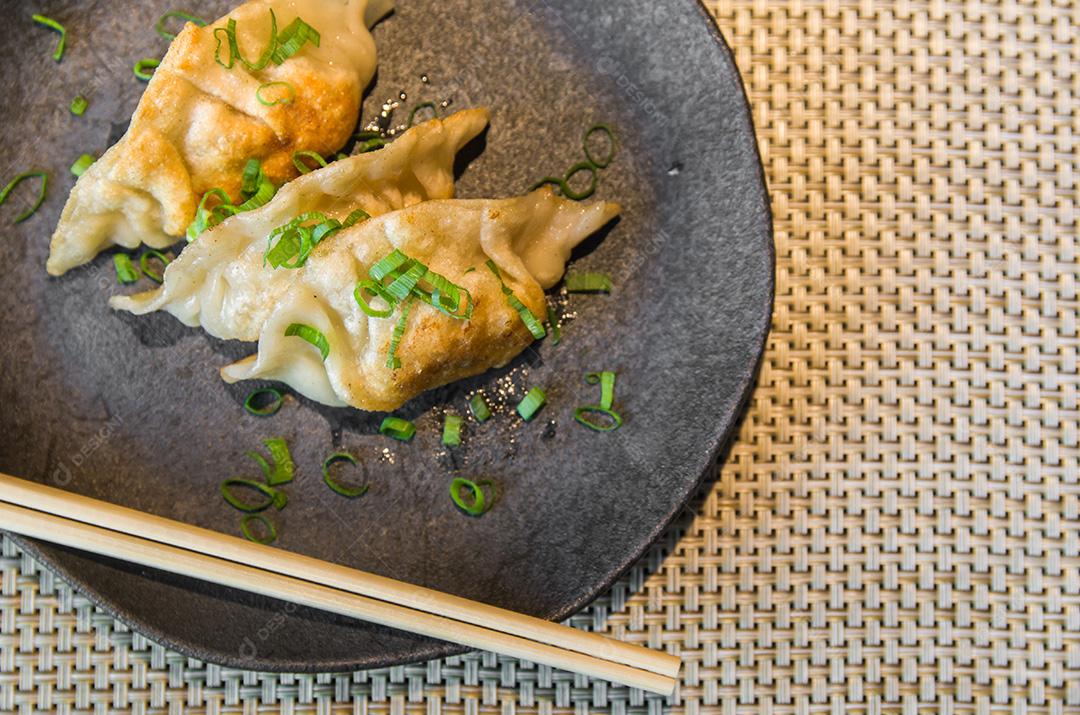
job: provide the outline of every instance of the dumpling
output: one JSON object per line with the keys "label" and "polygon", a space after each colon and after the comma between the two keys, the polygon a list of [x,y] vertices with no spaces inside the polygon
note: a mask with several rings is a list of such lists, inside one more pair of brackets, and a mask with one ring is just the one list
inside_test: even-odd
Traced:
{"label": "dumpling", "polygon": [[263,264],[270,232],[303,213],[317,212],[342,221],[358,207],[373,217],[427,200],[451,198],[454,191],[453,163],[457,152],[487,127],[488,113],[483,108],[458,112],[443,120],[435,119],[410,129],[384,149],[339,160],[286,184],[266,206],[228,218],[189,245],[166,269],[161,288],[132,296],[113,296],[110,306],[139,314],[165,309],[188,326],[201,326],[210,334],[222,339],[258,340],[260,328],[298,271],[287,269],[273,269]]}
{"label": "dumpling", "polygon": [[[558,283],[573,248],[620,213],[618,204],[599,202],[583,204],[558,197],[547,187],[522,197],[502,200],[433,200],[359,223],[317,246],[263,326],[257,355],[221,369],[225,381],[264,379],[282,381],[313,400],[332,406],[350,406],[364,410],[391,411],[424,391],[504,365],[536,339],[522,318],[523,311],[542,321],[546,308],[544,290]],[[373,317],[361,309],[353,294],[359,280],[369,279],[370,270],[394,251],[421,266],[468,292],[472,302],[471,319],[457,319],[416,298],[403,301],[389,317]],[[406,304],[410,308],[395,346],[394,333]],[[464,315],[466,298],[458,292],[457,315]],[[387,309],[377,298],[370,308]],[[400,363],[396,370],[390,366],[395,357]]]}
{"label": "dumpling", "polygon": [[[88,261],[113,243],[132,249],[142,243],[160,249],[177,242],[193,219],[202,194],[219,187],[232,197],[240,196],[242,172],[248,159],[260,159],[266,176],[278,185],[298,173],[291,159],[296,151],[335,152],[348,141],[357,123],[362,93],[376,71],[376,49],[368,28],[391,9],[391,0],[253,0],[240,5],[229,15],[203,28],[189,23],[172,43],[140,101],[125,135],[79,178],[69,198],[51,242],[47,271],[56,276]],[[291,57],[286,49],[260,69],[248,70],[245,61],[258,68],[262,63],[261,53],[272,44],[272,16],[282,45],[287,45],[289,29],[298,18],[318,32]],[[228,28],[234,27],[237,46],[244,60],[234,58]],[[294,95],[289,103],[263,104],[287,98]],[[293,33],[294,46],[303,33]]]}

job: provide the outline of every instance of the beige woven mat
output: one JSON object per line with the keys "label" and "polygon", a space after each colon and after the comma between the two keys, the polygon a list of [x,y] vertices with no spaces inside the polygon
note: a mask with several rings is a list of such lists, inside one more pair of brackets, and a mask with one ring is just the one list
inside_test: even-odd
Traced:
{"label": "beige woven mat", "polygon": [[650,712],[1080,712],[1080,481],[1078,477],[1077,251],[1080,186],[1080,10],[1068,2],[724,2],[712,5],[746,78],[774,203],[778,257],[778,292],[774,327],[759,387],[722,475],[661,547],[576,622],[683,655],[686,672],[677,696],[667,701],[531,665],[482,655],[339,677],[272,676],[219,669],[170,653],[123,629],[5,544],[0,599],[0,710],[7,712],[270,712]]}

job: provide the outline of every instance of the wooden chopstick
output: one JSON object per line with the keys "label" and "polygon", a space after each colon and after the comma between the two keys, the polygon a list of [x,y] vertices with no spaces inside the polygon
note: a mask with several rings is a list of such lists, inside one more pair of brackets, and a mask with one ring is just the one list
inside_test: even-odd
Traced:
{"label": "wooden chopstick", "polygon": [[664,694],[672,693],[679,668],[679,658],[521,614],[289,552],[0,474],[0,517],[0,528],[48,541],[244,590],[263,594],[480,649],[490,650]]}

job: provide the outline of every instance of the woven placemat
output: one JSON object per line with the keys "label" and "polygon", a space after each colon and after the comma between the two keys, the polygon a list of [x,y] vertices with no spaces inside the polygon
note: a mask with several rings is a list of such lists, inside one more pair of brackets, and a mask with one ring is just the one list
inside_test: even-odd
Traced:
{"label": "woven placemat", "polygon": [[1080,6],[1069,2],[772,2],[726,0],[712,5],[746,79],[774,204],[778,265],[776,317],[758,389],[721,474],[643,562],[573,623],[682,655],[683,683],[669,700],[516,661],[480,654],[406,667],[336,676],[277,676],[223,669],[179,656],[128,632],[5,542],[0,563],[0,709],[4,712],[424,712],[799,712],[1080,712],[1080,481],[1078,477],[1077,250],[1080,189]]}

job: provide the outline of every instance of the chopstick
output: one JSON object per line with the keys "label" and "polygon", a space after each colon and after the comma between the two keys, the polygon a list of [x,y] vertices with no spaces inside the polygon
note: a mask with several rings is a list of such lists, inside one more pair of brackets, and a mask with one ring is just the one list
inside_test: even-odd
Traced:
{"label": "chopstick", "polygon": [[328,611],[472,647],[513,656],[662,694],[673,692],[680,662],[676,657],[477,602],[229,536],[2,474],[0,478],[0,528],[30,537]]}

